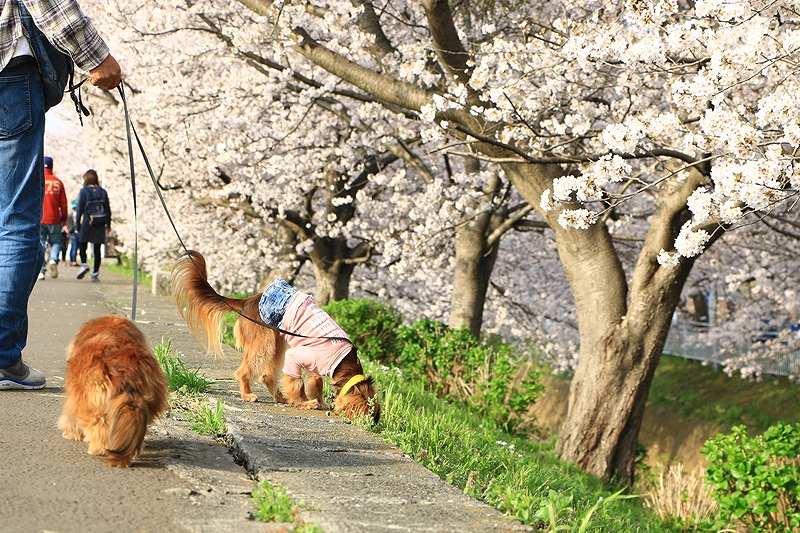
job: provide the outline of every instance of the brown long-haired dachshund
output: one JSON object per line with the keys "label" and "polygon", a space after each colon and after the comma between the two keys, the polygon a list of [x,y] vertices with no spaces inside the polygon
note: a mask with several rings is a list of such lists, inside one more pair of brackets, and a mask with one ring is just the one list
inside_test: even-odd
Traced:
{"label": "brown long-haired dachshund", "polygon": [[101,456],[112,466],[127,467],[140,452],[148,424],[167,408],[167,386],[165,377],[140,330],[129,320],[114,315],[91,320],[83,325],[69,345],[65,388],[66,400],[58,425],[66,439],[87,441],[89,454]]}
{"label": "brown long-haired dachshund", "polygon": [[[227,298],[217,293],[208,283],[205,260],[199,252],[192,251],[180,259],[173,270],[172,285],[179,311],[193,333],[204,335],[210,352],[222,354],[221,342],[223,318],[226,313],[235,312],[240,315],[235,324],[234,333],[236,347],[243,352],[242,362],[234,375],[239,385],[241,397],[244,401],[253,402],[258,398],[251,390],[251,384],[256,378],[265,385],[276,402],[284,403],[304,409],[326,409],[322,396],[322,376],[331,376],[333,387],[338,390],[333,411],[343,413],[351,419],[357,416],[370,415],[376,423],[380,415],[380,408],[372,378],[366,377],[356,351],[339,326],[315,304],[310,296],[299,292],[281,280],[286,290],[281,316],[285,313],[282,328],[291,332],[302,330],[307,337],[298,337],[280,333],[266,324],[260,311],[261,294],[242,299]],[[305,384],[301,375],[301,369],[307,371]],[[279,326],[280,320],[270,326]]]}

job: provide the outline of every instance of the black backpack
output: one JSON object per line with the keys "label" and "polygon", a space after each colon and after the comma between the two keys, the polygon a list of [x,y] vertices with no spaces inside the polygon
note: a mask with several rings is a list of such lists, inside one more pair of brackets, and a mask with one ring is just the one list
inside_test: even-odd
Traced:
{"label": "black backpack", "polygon": [[33,19],[25,6],[20,0],[16,2],[19,10],[21,21],[27,33],[31,47],[34,53],[42,80],[45,100],[45,111],[60,103],[63,97],[65,88],[74,74],[74,63],[70,57],[54,46],[50,42],[34,23]]}
{"label": "black backpack", "polygon": [[109,215],[106,209],[107,198],[104,190],[100,188],[87,188],[87,199],[85,209],[85,214],[91,227],[103,227],[109,225]]}

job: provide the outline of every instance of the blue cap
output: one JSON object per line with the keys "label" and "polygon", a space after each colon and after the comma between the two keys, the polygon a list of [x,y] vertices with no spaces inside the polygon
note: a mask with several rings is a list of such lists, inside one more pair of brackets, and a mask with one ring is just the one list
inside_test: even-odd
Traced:
{"label": "blue cap", "polygon": [[44,166],[47,168],[52,169],[53,167],[53,162],[54,164],[53,158],[49,156],[45,156],[44,159]]}

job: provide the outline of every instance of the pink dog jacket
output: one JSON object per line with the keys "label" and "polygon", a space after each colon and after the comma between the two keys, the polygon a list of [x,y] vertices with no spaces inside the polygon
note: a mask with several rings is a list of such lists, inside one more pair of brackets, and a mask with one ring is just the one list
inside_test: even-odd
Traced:
{"label": "pink dog jacket", "polygon": [[[301,369],[324,376],[331,376],[340,362],[352,350],[352,344],[345,339],[349,339],[343,329],[324,311],[316,304],[310,295],[298,291],[291,296],[280,326],[285,330],[312,338],[306,338],[287,335],[283,336],[287,346],[284,363],[283,373],[291,377],[301,378]],[[318,337],[338,337],[338,339],[327,339]]]}

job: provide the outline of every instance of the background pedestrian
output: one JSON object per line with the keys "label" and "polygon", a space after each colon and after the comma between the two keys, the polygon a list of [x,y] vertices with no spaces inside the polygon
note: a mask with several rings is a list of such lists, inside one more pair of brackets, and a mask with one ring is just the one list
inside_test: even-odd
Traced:
{"label": "background pedestrian", "polygon": [[111,228],[111,213],[110,204],[107,192],[99,184],[99,179],[95,170],[88,170],[84,175],[84,186],[79,193],[76,218],[79,229],[80,246],[79,250],[81,263],[77,278],[82,279],[89,271],[87,260],[87,253],[88,243],[93,245],[93,265],[91,277],[93,281],[99,281],[99,271],[102,258],[102,247]]}

